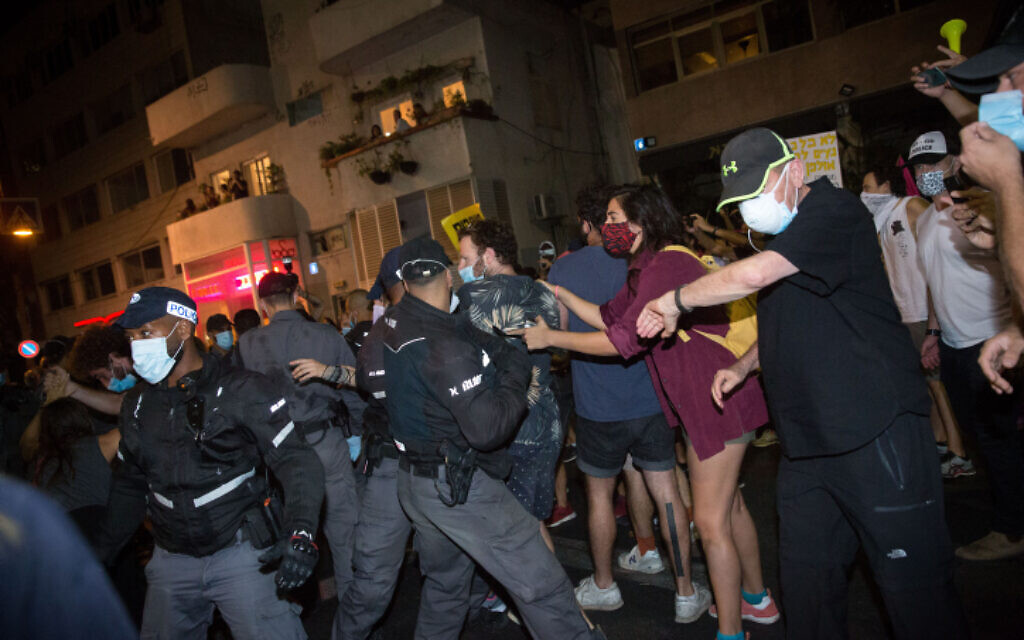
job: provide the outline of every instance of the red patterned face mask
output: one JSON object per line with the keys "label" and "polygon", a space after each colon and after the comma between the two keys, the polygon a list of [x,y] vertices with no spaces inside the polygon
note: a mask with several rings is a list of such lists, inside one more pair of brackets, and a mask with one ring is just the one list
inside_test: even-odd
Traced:
{"label": "red patterned face mask", "polygon": [[607,253],[613,257],[619,258],[628,255],[638,234],[631,231],[628,222],[622,222],[620,223],[606,223],[601,229],[603,245]]}

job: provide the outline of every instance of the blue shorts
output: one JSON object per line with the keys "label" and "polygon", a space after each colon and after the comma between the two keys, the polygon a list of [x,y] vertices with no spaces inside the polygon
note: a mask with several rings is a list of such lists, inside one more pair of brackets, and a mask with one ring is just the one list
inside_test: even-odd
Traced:
{"label": "blue shorts", "polygon": [[530,445],[514,443],[507,449],[513,465],[506,485],[520,503],[528,512],[539,520],[545,520],[550,516],[554,502],[554,479],[562,443]]}
{"label": "blue shorts", "polygon": [[603,422],[591,421],[577,414],[576,435],[578,468],[589,476],[600,478],[615,477],[622,469],[627,453],[631,455],[633,464],[638,470],[661,471],[673,470],[675,463],[675,430],[668,425],[662,412],[650,416],[628,420]]}

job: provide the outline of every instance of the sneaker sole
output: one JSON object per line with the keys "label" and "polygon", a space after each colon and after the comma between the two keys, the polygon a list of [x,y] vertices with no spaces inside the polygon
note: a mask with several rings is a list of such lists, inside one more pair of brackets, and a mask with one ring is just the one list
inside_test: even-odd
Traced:
{"label": "sneaker sole", "polygon": [[575,512],[573,513],[547,525],[548,528],[555,528],[572,520],[576,518],[577,514]]}
{"label": "sneaker sole", "polygon": [[[780,618],[782,616],[778,613],[770,617],[759,617],[748,614],[741,615],[741,619],[752,622],[765,625],[776,623]],[[717,612],[713,612],[709,609],[708,613],[710,617],[717,619]]]}
{"label": "sneaker sole", "polygon": [[685,624],[694,622],[700,618],[704,614],[706,610],[703,610],[698,613],[692,616],[688,617],[681,617],[677,615],[674,620],[676,623]]}
{"label": "sneaker sole", "polygon": [[577,600],[580,608],[586,611],[614,611],[620,609],[624,604],[624,600],[614,604],[588,605],[584,605]]}

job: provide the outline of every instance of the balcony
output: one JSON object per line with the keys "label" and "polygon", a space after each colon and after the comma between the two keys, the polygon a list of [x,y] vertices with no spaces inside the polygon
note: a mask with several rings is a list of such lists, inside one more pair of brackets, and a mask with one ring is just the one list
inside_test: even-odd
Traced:
{"label": "balcony", "polygon": [[341,75],[390,55],[426,38],[446,30],[472,16],[472,0],[408,0],[387,4],[384,11],[378,3],[341,0],[318,11],[310,19],[310,29],[320,68],[324,72]]}
{"label": "balcony", "polygon": [[215,68],[146,107],[146,113],[153,146],[165,144],[175,147],[189,148],[216,137],[264,115],[276,108],[268,67],[244,64],[228,64]]}
{"label": "balcony", "polygon": [[295,237],[298,232],[293,209],[293,197],[287,194],[271,194],[234,200],[166,226],[173,264],[183,264],[252,241],[278,237]]}

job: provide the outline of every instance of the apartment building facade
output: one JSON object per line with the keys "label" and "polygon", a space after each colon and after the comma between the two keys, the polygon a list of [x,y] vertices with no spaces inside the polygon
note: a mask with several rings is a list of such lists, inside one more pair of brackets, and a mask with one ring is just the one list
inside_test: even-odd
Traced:
{"label": "apartment building facade", "polygon": [[[490,3],[483,0],[401,0],[382,11],[374,2],[308,0],[115,0],[45,5],[26,17],[8,51],[38,51],[27,86],[16,61],[2,72],[10,79],[9,104],[2,114],[19,195],[40,197],[46,231],[31,255],[48,335],[73,334],[88,323],[115,317],[132,289],[155,284],[183,287],[199,302],[201,318],[254,306],[254,285],[265,271],[293,269],[310,293],[326,302],[330,316],[347,290],[372,285],[383,253],[405,240],[428,233],[456,254],[439,223],[448,214],[478,202],[485,216],[507,220],[516,231],[524,264],[532,264],[541,240],[565,241],[573,226],[572,195],[595,178],[628,179],[636,168],[624,148],[610,162],[609,145],[624,147],[628,140],[615,53],[590,40],[591,28],[578,18],[547,2]],[[237,170],[242,173],[251,194],[181,217],[189,198],[202,210],[204,184],[219,192]],[[393,119],[397,107],[405,124]]]}
{"label": "apartment building facade", "polygon": [[680,207],[709,211],[720,190],[717,159],[727,139],[751,126],[770,126],[787,138],[837,131],[840,160],[849,182],[857,177],[863,154],[880,145],[901,148],[920,132],[937,128],[955,133],[959,128],[939,104],[915,92],[908,81],[910,65],[942,58],[935,46],[946,43],[939,35],[940,26],[952,18],[963,18],[968,26],[962,38],[965,55],[979,51],[989,31],[996,2],[987,0],[966,3],[953,0],[657,0],[641,3],[624,0],[611,0],[611,10],[622,66],[629,124],[632,138],[653,137],[658,143],[638,155],[642,173],[659,179]]}

